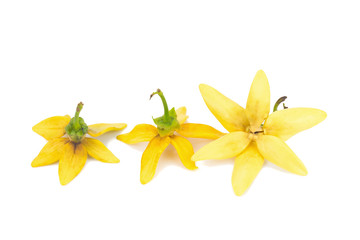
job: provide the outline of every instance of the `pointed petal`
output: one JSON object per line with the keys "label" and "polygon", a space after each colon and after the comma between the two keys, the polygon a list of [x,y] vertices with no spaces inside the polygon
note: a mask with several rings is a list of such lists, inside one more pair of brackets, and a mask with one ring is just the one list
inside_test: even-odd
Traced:
{"label": "pointed petal", "polygon": [[62,137],[65,133],[65,128],[69,123],[71,119],[70,116],[66,115],[67,116],[57,116],[48,118],[33,126],[32,130],[37,133],[41,136],[48,140],[52,139],[53,138],[57,138]]}
{"label": "pointed petal", "polygon": [[195,161],[210,159],[226,159],[234,157],[241,153],[248,145],[250,143],[250,139],[248,138],[249,134],[244,132],[239,131],[237,132],[232,132],[208,144],[203,147],[193,155],[192,160]]}
{"label": "pointed petal", "polygon": [[249,187],[252,183],[261,169],[264,162],[264,158],[259,153],[255,144],[251,143],[235,160],[232,177],[232,186],[234,191],[237,196],[241,196]]}
{"label": "pointed petal", "polygon": [[86,148],[87,153],[95,159],[107,163],[118,163],[120,162],[118,158],[100,141],[96,139],[90,138],[86,138],[82,141],[82,145]]}
{"label": "pointed petal", "polygon": [[258,131],[259,127],[268,116],[270,111],[270,88],[267,77],[263,71],[259,70],[256,74],[252,83],[247,102],[246,111],[246,115],[250,123],[250,126],[253,132]]}
{"label": "pointed petal", "polygon": [[126,128],[127,125],[123,123],[117,123],[109,124],[102,123],[98,124],[88,125],[88,134],[93,137],[97,137],[101,135],[110,131],[118,131],[123,129]]}
{"label": "pointed petal", "polygon": [[175,148],[183,164],[187,169],[192,170],[197,169],[197,168],[194,161],[191,161],[191,158],[194,153],[194,152],[193,148],[191,144],[188,140],[184,138],[179,136],[173,135],[171,138],[171,143]]}
{"label": "pointed petal", "polygon": [[291,108],[277,111],[271,114],[266,121],[264,125],[264,129],[266,134],[275,136],[285,141],[294,135],[302,131],[310,128],[316,125],[321,122],[326,118],[327,114],[323,111],[318,109],[310,108]]}
{"label": "pointed petal", "polygon": [[176,110],[177,118],[178,121],[180,125],[184,123],[187,120],[188,116],[186,114],[186,107],[181,107]]}
{"label": "pointed petal", "polygon": [[180,129],[176,131],[176,132],[185,137],[192,138],[199,138],[212,139],[216,139],[225,135],[225,133],[223,133],[208,125],[202,124],[187,123],[181,125]]}
{"label": "pointed petal", "polygon": [[170,138],[168,137],[163,137],[157,136],[151,140],[144,152],[142,156],[141,163],[140,181],[143,185],[151,181],[154,176],[157,166],[160,157],[163,152],[170,143]]}
{"label": "pointed petal", "polygon": [[256,143],[259,151],[262,156],[269,161],[282,168],[288,171],[299,175],[303,175],[303,176],[307,175],[307,169],[301,161],[295,154],[287,145],[287,144],[280,139],[276,137],[269,135],[264,135],[259,137]]}
{"label": "pointed petal", "polygon": [[118,134],[117,139],[125,143],[130,144],[135,144],[141,142],[149,141],[159,134],[158,133],[157,128],[151,125],[147,124],[138,124],[140,125],[136,125],[132,131],[126,134],[119,135]]}
{"label": "pointed petal", "polygon": [[245,114],[245,110],[239,105],[230,99],[226,97],[219,92],[215,89],[205,84],[200,84],[199,88],[203,98],[207,106],[212,113],[224,127],[226,129],[230,132],[237,131],[245,131],[247,126],[248,126],[248,122],[247,118]]}
{"label": "pointed petal", "polygon": [[65,185],[72,181],[80,172],[83,168],[85,164],[87,157],[87,153],[85,147],[81,144],[74,144],[70,142],[64,146],[64,152],[59,162],[59,174],[60,184]]}
{"label": "pointed petal", "polygon": [[56,139],[49,140],[49,142],[45,145],[36,158],[32,161],[31,165],[32,167],[36,167],[48,165],[56,162],[60,159],[63,149],[64,145],[69,142],[69,139],[65,138],[54,138]]}

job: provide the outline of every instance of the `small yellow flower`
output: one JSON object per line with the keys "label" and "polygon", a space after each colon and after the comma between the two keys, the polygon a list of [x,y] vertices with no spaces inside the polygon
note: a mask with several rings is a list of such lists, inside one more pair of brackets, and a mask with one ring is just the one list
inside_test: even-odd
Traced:
{"label": "small yellow flower", "polygon": [[151,97],[156,94],[159,95],[163,103],[164,109],[164,116],[154,119],[153,119],[157,127],[149,124],[138,124],[131,132],[117,136],[117,139],[128,144],[137,144],[135,143],[150,141],[142,156],[141,162],[140,181],[143,184],[150,182],[154,176],[160,156],[170,143],[175,147],[175,148],[183,164],[187,169],[192,170],[197,168],[191,157],[194,153],[191,143],[183,137],[197,138],[216,139],[224,135],[225,134],[207,125],[201,124],[184,123],[188,117],[186,114],[186,108],[182,107],[176,110],[173,108],[169,110],[163,93],[158,88],[158,91],[153,93]]}
{"label": "small yellow flower", "polygon": [[224,127],[230,132],[224,136],[206,145],[193,155],[192,160],[196,161],[208,159],[224,159],[236,157],[232,177],[232,184],[235,194],[239,196],[243,194],[251,184],[262,167],[265,159],[290,172],[300,175],[307,175],[307,171],[303,163],[287,145],[285,141],[299,132],[310,128],[323,121],[326,117],[326,113],[320,110],[311,108],[295,108],[276,111],[278,102],[274,111],[269,117],[270,107],[270,88],[266,75],[261,69],[257,73],[253,81],[247,101],[246,110],[210,86],[203,84],[199,87],[204,100],[210,110]]}
{"label": "small yellow flower", "polygon": [[71,119],[69,115],[63,116],[57,116],[48,118],[42,121],[33,127],[33,131],[37,133],[49,141],[43,148],[35,159],[31,163],[32,167],[36,167],[48,165],[59,161],[59,177],[61,185],[65,185],[72,181],[80,172],[84,166],[87,159],[87,154],[98,160],[107,163],[118,163],[119,159],[98,140],[86,137],[86,133],[93,137],[99,136],[107,132],[120,130],[125,128],[126,124],[122,123],[114,124],[96,124],[87,126],[79,114],[84,104],[79,103],[76,110],[75,117]]}

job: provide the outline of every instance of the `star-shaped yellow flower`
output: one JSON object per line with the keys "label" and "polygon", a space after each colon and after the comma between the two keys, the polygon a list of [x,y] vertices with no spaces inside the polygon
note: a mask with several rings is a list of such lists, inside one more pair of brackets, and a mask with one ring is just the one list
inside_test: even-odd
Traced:
{"label": "star-shaped yellow flower", "polygon": [[246,110],[210,86],[203,84],[200,85],[200,90],[204,100],[209,109],[219,121],[230,133],[206,145],[193,155],[192,160],[196,161],[208,159],[224,159],[236,157],[232,177],[232,184],[235,194],[240,196],[246,191],[253,181],[262,167],[265,159],[290,172],[300,175],[307,175],[307,170],[302,162],[288,146],[285,141],[299,132],[310,128],[323,121],[326,117],[326,113],[320,110],[311,108],[296,108],[286,109],[274,112],[269,117],[270,107],[270,89],[267,77],[262,70],[257,72],[252,84],[247,102]]}
{"label": "star-shaped yellow flower", "polygon": [[42,121],[33,127],[33,131],[37,133],[49,141],[43,148],[35,159],[31,163],[32,167],[36,167],[48,165],[59,161],[59,177],[61,185],[65,185],[72,181],[80,172],[84,166],[87,159],[87,154],[98,160],[107,163],[118,163],[119,159],[98,140],[86,137],[86,133],[93,137],[99,136],[107,132],[120,130],[125,128],[126,124],[122,123],[110,124],[96,124],[87,126],[79,114],[84,104],[79,103],[74,118],[71,119],[69,115],[63,116],[57,116],[48,118]]}
{"label": "star-shaped yellow flower", "polygon": [[197,168],[191,157],[194,153],[192,145],[185,137],[195,138],[216,139],[224,135],[224,133],[218,131],[210,126],[202,124],[184,123],[188,117],[186,114],[186,108],[182,107],[176,110],[174,108],[169,111],[165,98],[162,92],[159,90],[151,95],[152,96],[158,93],[162,100],[164,108],[164,116],[154,119],[157,127],[149,124],[138,124],[131,132],[117,136],[117,139],[128,144],[137,144],[135,143],[150,141],[142,156],[141,162],[140,181],[143,184],[150,182],[154,177],[159,159],[164,150],[171,144],[174,146],[183,164],[187,169],[192,170]]}

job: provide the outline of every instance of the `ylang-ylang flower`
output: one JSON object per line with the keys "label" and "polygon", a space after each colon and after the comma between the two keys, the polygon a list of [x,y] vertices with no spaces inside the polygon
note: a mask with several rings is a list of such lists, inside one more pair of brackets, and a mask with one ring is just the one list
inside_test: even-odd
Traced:
{"label": "ylang-ylang flower", "polygon": [[275,112],[269,115],[270,109],[270,89],[267,77],[264,72],[261,70],[257,72],[252,84],[245,109],[210,86],[203,84],[200,85],[200,90],[204,100],[209,109],[229,133],[222,137],[206,145],[193,155],[192,160],[196,161],[210,159],[224,159],[236,157],[232,177],[232,183],[233,189],[236,195],[242,195],[247,189],[256,177],[263,165],[265,159],[290,172],[300,175],[307,175],[307,170],[302,162],[288,146],[285,141],[297,133],[312,127],[324,120],[326,117],[326,112],[312,108],[292,108],[276,111],[278,103],[275,108]]}
{"label": "ylang-ylang flower", "polygon": [[186,123],[185,122],[188,117],[186,115],[186,107],[181,107],[175,111],[175,108],[169,109],[162,91],[158,90],[152,94],[150,98],[155,95],[158,95],[162,101],[164,109],[164,115],[153,120],[157,127],[149,124],[138,124],[131,132],[117,136],[117,139],[128,144],[135,144],[141,142],[145,142],[150,141],[142,156],[141,162],[140,181],[143,184],[150,182],[154,177],[159,159],[164,150],[171,144],[174,146],[183,164],[187,169],[192,170],[197,168],[194,162],[190,160],[194,152],[192,145],[185,137],[194,138],[216,139],[224,135],[223,133],[207,125],[202,124]]}
{"label": "ylang-ylang flower", "polygon": [[104,144],[95,138],[91,138],[86,136],[88,134],[93,137],[97,137],[107,132],[120,130],[125,128],[126,124],[122,123],[108,124],[101,123],[87,126],[83,118],[82,119],[79,115],[84,105],[80,102],[77,106],[75,115],[72,119],[69,115],[63,116],[57,116],[48,118],[42,121],[33,127],[33,131],[37,133],[49,141],[46,144],[35,159],[31,163],[32,167],[38,167],[52,164],[59,161],[59,170],[58,170],[60,182],[63,186],[72,181],[80,172],[82,170],[89,155],[98,160],[107,163],[118,163],[119,159],[111,152],[106,148]]}

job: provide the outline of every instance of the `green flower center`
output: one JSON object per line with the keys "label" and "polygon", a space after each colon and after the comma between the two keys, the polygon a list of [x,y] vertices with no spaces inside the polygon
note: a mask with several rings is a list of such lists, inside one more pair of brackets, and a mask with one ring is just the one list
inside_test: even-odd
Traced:
{"label": "green flower center", "polygon": [[157,91],[151,94],[150,99],[155,95],[159,95],[162,101],[164,109],[164,115],[160,117],[153,119],[154,122],[157,126],[158,132],[161,137],[169,135],[171,135],[177,130],[181,127],[177,119],[177,115],[175,110],[173,107],[169,112],[167,103],[162,91],[158,88]]}
{"label": "green flower center", "polygon": [[81,142],[85,137],[88,131],[88,127],[86,123],[84,122],[83,118],[79,117],[80,112],[82,109],[84,104],[81,101],[77,106],[75,116],[71,119],[69,123],[65,128],[66,132],[68,136],[72,142],[77,143]]}

